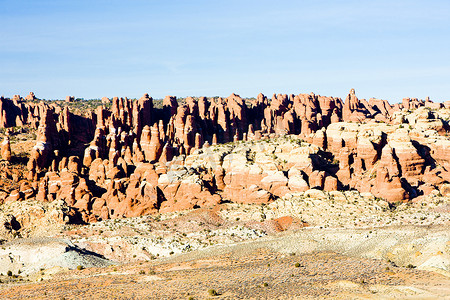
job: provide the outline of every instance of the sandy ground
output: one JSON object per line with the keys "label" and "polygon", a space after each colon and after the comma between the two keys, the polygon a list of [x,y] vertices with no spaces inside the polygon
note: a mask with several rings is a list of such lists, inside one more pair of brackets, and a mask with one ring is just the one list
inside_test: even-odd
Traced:
{"label": "sandy ground", "polygon": [[[355,243],[355,247],[344,245],[351,242],[351,236],[367,235],[367,232],[343,230],[336,232],[336,230],[303,229],[295,232],[287,232],[231,245],[224,245],[154,260],[101,268],[92,268],[81,270],[44,270],[43,280],[38,282],[27,282],[27,276],[20,281],[10,280],[0,286],[0,298],[7,299],[187,299],[344,299],[450,299],[450,275],[403,266],[389,259],[380,259],[370,258],[370,253],[383,251],[372,243]],[[380,236],[379,241],[392,251],[388,244],[392,237],[398,235],[399,239],[397,245],[412,243],[426,236],[426,232],[430,231],[430,241],[440,236],[445,236],[446,228],[385,228],[373,233]],[[342,242],[331,247],[333,238]],[[316,243],[322,239],[326,241],[318,247]],[[210,295],[209,290],[215,290],[218,295]],[[340,251],[320,250],[333,248]]]}
{"label": "sandy ground", "polygon": [[[30,220],[29,230],[20,232],[34,238],[27,242],[25,251],[19,238],[0,247],[0,299],[450,299],[450,221],[449,198],[436,196],[426,203],[410,203],[391,209],[382,201],[355,192],[331,193],[311,190],[301,194],[285,197],[265,206],[226,204],[210,209],[203,209],[135,218],[108,220],[87,225],[66,225]],[[274,219],[289,215],[299,222],[286,231],[278,232]],[[93,264],[90,255],[97,253],[116,263],[112,266]],[[5,210],[4,214],[24,210],[18,209]],[[65,239],[71,242],[56,242],[52,239]]]}

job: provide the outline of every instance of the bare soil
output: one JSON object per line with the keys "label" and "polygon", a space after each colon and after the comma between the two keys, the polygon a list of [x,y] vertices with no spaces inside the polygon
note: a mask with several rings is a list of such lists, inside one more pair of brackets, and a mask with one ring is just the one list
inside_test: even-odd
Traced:
{"label": "bare soil", "polygon": [[332,251],[288,252],[296,242],[296,233],[285,233],[276,237],[207,249],[150,261],[145,261],[115,266],[58,272],[37,283],[10,280],[0,286],[0,298],[5,299],[381,299],[450,299],[450,277],[433,272],[398,266],[386,260],[373,259],[341,254]]}

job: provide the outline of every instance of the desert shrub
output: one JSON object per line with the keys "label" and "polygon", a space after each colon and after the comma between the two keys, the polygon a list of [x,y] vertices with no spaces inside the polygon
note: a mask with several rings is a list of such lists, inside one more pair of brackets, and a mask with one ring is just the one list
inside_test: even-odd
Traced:
{"label": "desert shrub", "polygon": [[296,268],[300,267],[300,263],[296,262],[298,263],[295,263],[295,267],[298,267]]}
{"label": "desert shrub", "polygon": [[216,290],[212,289],[210,289],[209,291],[208,289],[208,294],[211,296],[215,296],[219,295]]}
{"label": "desert shrub", "polygon": [[7,276],[12,276],[12,271],[10,270],[7,271]]}
{"label": "desert shrub", "polygon": [[79,265],[77,266],[77,270],[82,270],[85,268],[83,266]]}

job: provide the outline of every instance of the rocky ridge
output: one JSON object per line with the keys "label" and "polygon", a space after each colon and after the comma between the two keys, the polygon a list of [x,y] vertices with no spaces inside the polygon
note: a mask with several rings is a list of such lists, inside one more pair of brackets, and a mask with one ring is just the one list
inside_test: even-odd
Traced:
{"label": "rocky ridge", "polygon": [[430,195],[446,195],[450,191],[447,154],[449,109],[449,103],[434,103],[429,100],[404,99],[402,103],[391,105],[386,100],[370,99],[358,99],[353,88],[344,102],[339,98],[319,96],[314,94],[275,95],[270,99],[261,94],[255,99],[246,100],[234,94],[226,98],[186,98],[182,103],[170,95],[163,99],[161,108],[154,107],[153,100],[148,94],[137,100],[124,98],[102,99],[102,105],[79,114],[72,113],[67,106],[39,101],[32,92],[24,100],[19,96],[0,99],[0,128],[22,127],[36,131],[36,142],[29,155],[26,169],[9,172],[15,156],[9,132],[5,137],[1,150],[6,178],[11,181],[0,200],[4,203],[27,200],[45,202],[62,201],[73,210],[79,221],[87,222],[212,206],[229,201],[236,203],[269,203],[290,193],[303,192],[312,188],[328,191],[351,190],[372,194],[391,203],[417,201]]}

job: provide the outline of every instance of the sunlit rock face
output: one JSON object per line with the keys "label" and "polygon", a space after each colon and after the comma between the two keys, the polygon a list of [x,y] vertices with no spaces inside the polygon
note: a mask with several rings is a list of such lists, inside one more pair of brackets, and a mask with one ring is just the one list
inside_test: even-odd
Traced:
{"label": "sunlit rock face", "polygon": [[[449,105],[423,100],[404,98],[402,103],[391,105],[384,99],[359,99],[353,88],[345,99],[309,94],[288,95],[275,93],[270,99],[261,93],[254,99],[244,99],[234,93],[227,97],[178,99],[170,95],[156,103],[147,93],[137,100],[119,97],[103,98],[97,106],[76,111],[74,96],[59,102],[40,101],[32,92],[24,99],[17,95],[11,99],[0,97],[0,128],[28,128],[36,133],[35,144],[29,154],[27,172],[23,177],[28,183],[18,185],[4,198],[10,201],[34,199],[41,201],[62,201],[77,211],[78,217],[87,222],[110,218],[125,217],[210,206],[226,201],[241,203],[267,203],[291,193],[302,192],[312,188],[330,191],[355,189],[361,192],[371,193],[390,202],[409,201],[443,190],[450,180],[448,171],[450,142],[447,136],[448,131]],[[11,136],[6,135],[1,145],[1,158],[6,161],[13,161],[15,156],[11,148]]]}

